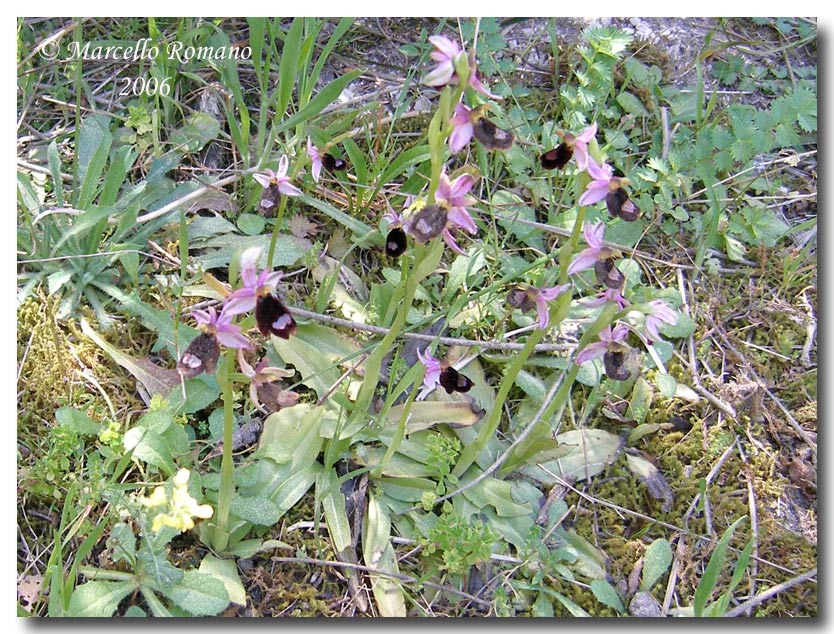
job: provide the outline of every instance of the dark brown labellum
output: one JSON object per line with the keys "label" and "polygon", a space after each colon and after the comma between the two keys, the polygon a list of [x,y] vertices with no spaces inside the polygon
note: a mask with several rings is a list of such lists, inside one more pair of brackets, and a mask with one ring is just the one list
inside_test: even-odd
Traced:
{"label": "dark brown labellum", "polygon": [[268,294],[258,298],[255,311],[258,328],[262,335],[267,336],[271,333],[284,339],[288,339],[296,332],[297,326],[289,310],[282,301],[272,294]]}
{"label": "dark brown labellum", "polygon": [[291,390],[284,389],[279,385],[275,383],[265,383],[257,387],[257,396],[262,405],[270,412],[276,412],[284,408],[291,407],[297,404],[300,398],[299,394]]}
{"label": "dark brown labellum", "polygon": [[562,143],[555,148],[544,153],[540,157],[540,162],[543,168],[550,170],[563,168],[569,161],[573,154],[573,148],[564,143]]}
{"label": "dark brown labellum", "polygon": [[268,218],[274,217],[281,194],[277,184],[270,184],[269,187],[265,188],[262,193],[259,205],[259,212]]}
{"label": "dark brown labellum", "polygon": [[620,381],[625,381],[631,376],[631,372],[627,369],[626,364],[628,350],[624,351],[615,351],[609,350],[602,356],[606,374],[609,378]]}
{"label": "dark brown labellum", "polygon": [[321,154],[322,167],[329,172],[342,171],[347,169],[347,162],[328,153]]}
{"label": "dark brown labellum", "polygon": [[185,378],[194,378],[202,372],[210,374],[215,371],[220,352],[219,345],[214,335],[201,333],[191,342],[181,357],[177,365],[178,372]]}
{"label": "dark brown labellum", "polygon": [[528,312],[532,310],[536,307],[536,299],[530,288],[516,287],[509,292],[507,296],[507,302],[511,307],[520,309],[523,312]]}
{"label": "dark brown labellum", "polygon": [[443,369],[440,374],[439,381],[441,385],[446,391],[449,394],[456,392],[464,393],[469,391],[473,387],[474,383],[467,377],[459,373],[452,367],[450,366]]}
{"label": "dark brown labellum", "polygon": [[385,251],[388,256],[393,257],[399,257],[407,250],[407,237],[405,231],[400,227],[396,227],[390,230],[386,238],[386,242]]}
{"label": "dark brown labellum", "polygon": [[595,275],[597,282],[613,289],[622,289],[625,281],[625,277],[619,269],[615,265],[613,260],[609,258],[596,260],[594,267]]}
{"label": "dark brown labellum", "polygon": [[480,118],[473,122],[473,129],[474,135],[483,146],[490,150],[495,150],[504,151],[512,147],[514,140],[513,133],[498,127],[490,121],[484,118]]}
{"label": "dark brown labellum", "polygon": [[640,209],[631,199],[627,199],[622,205],[619,216],[623,221],[632,222],[636,220],[640,215]]}
{"label": "dark brown labellum", "polygon": [[640,214],[640,210],[630,198],[624,189],[620,188],[608,193],[606,197],[606,204],[609,212],[612,217],[618,217],[627,222],[632,222],[638,218]]}
{"label": "dark brown labellum", "polygon": [[415,238],[418,243],[422,244],[439,236],[445,227],[447,220],[447,211],[437,205],[429,205],[412,215],[407,221],[407,231]]}

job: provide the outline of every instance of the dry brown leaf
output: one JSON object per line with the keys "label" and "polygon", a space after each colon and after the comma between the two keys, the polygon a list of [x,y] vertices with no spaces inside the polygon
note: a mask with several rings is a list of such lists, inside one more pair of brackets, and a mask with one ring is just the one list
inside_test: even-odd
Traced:
{"label": "dry brown leaf", "polygon": [[289,228],[292,234],[299,238],[314,237],[319,233],[318,224],[296,213],[289,221]]}

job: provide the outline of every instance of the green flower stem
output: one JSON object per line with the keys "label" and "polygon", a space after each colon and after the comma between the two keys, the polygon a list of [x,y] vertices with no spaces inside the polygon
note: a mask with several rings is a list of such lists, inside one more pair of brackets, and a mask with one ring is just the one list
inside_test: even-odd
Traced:
{"label": "green flower stem", "polygon": [[[403,286],[402,297],[397,314],[388,333],[377,346],[365,362],[365,375],[356,400],[355,408],[348,423],[347,428],[359,418],[367,415],[371,400],[376,389],[383,359],[393,347],[393,343],[402,332],[415,295],[420,282],[433,272],[436,268],[442,255],[444,243],[438,239],[425,246],[418,246],[415,250],[415,263],[409,274],[408,269],[404,269],[404,277],[400,282],[398,289]],[[395,296],[400,294],[396,291]]]}
{"label": "green flower stem", "polygon": [[428,204],[434,204],[437,190],[444,163],[445,144],[452,130],[451,119],[455,105],[460,101],[464,89],[462,84],[453,89],[447,88],[442,91],[438,107],[429,124],[428,141],[431,157],[431,177],[428,195]]}
{"label": "green flower stem", "polygon": [[[389,308],[397,306],[397,313],[388,333],[365,362],[365,378],[357,396],[356,406],[348,424],[355,422],[359,417],[366,415],[377,384],[383,358],[391,349],[395,340],[402,332],[419,284],[436,269],[442,255],[444,242],[438,238],[427,245],[418,245],[414,250],[414,264],[410,270],[406,264],[403,265],[403,275],[399,285],[395,290]],[[431,160],[431,180],[428,193],[428,204],[434,204],[437,190],[444,163],[444,152],[446,139],[451,131],[450,119],[453,103],[460,99],[463,88],[459,86],[453,90],[445,89],[441,94],[439,106],[429,124],[428,138]],[[386,324],[391,312],[385,315]]]}
{"label": "green flower stem", "polygon": [[226,353],[226,361],[222,376],[219,372],[217,377],[222,386],[223,393],[224,411],[223,449],[220,472],[221,478],[217,507],[216,523],[216,530],[213,535],[212,546],[218,551],[222,551],[228,546],[229,532],[229,521],[230,507],[235,488],[234,465],[232,454],[233,434],[233,382],[231,378],[231,369],[234,365],[234,352],[231,348]]}
{"label": "green flower stem", "polygon": [[[535,426],[507,459],[499,475],[500,478],[516,468],[518,464],[526,461],[538,452],[542,440],[551,438],[552,422],[560,420],[564,409],[570,396],[571,389],[580,368],[576,363],[572,363],[569,370],[562,380],[557,391],[538,420]],[[591,341],[597,338],[600,331],[615,320],[619,314],[617,304],[610,304],[605,307],[592,325],[585,331],[576,348],[573,358]]]}
{"label": "green flower stem", "polygon": [[[586,214],[587,208],[583,206],[578,206],[576,219],[569,238],[567,242],[561,247],[559,254],[559,266],[560,270],[559,283],[563,284],[568,282],[569,276],[567,271],[573,255],[577,249]],[[582,173],[577,180],[576,194],[578,199],[584,187],[588,180],[588,176],[582,177]]]}
{"label": "green flower stem", "polygon": [[[496,432],[500,423],[506,399],[520,372],[544,334],[542,330],[536,328],[528,338],[523,349],[519,352],[506,372],[496,397],[494,405],[478,436],[461,454],[452,473],[459,478],[466,471]],[[567,271],[571,258],[577,247],[586,210],[584,207],[578,207],[576,220],[570,238],[562,247],[559,254],[560,270],[560,283],[567,283],[568,279]],[[567,315],[570,305],[570,295],[563,295],[554,306],[550,307],[550,324],[559,324]],[[564,382],[568,394],[574,378]],[[577,189],[584,185],[577,181]]]}
{"label": "green flower stem", "polygon": [[519,352],[506,372],[496,397],[495,402],[476,439],[462,451],[452,472],[453,475],[459,478],[466,471],[496,432],[503,412],[503,406],[509,392],[522,368],[526,363],[535,346],[540,340],[544,334],[541,329],[536,328],[527,339],[524,349]]}

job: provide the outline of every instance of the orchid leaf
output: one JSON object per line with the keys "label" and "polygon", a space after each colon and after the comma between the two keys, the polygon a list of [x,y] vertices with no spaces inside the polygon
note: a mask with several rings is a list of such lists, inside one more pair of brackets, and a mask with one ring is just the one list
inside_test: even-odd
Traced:
{"label": "orchid leaf", "polygon": [[319,431],[326,407],[309,404],[300,404],[293,407],[283,409],[268,416],[264,423],[256,456],[269,458],[280,464],[301,464],[314,461],[323,446]]}
{"label": "orchid leaf", "polygon": [[[406,425],[406,433],[410,434],[433,427],[438,424],[446,423],[455,426],[470,426],[480,419],[479,413],[474,411],[469,403],[465,401],[421,401],[411,404]],[[389,424],[396,425],[402,417],[406,405],[396,405],[389,410],[387,418]]]}
{"label": "orchid leaf", "polygon": [[420,502],[424,493],[428,491],[435,491],[436,487],[436,483],[428,478],[406,477],[397,478],[387,477],[380,477],[376,481],[385,495],[397,500],[410,503],[415,503]]}
{"label": "orchid leaf", "polygon": [[[377,500],[373,494],[369,495],[368,507],[363,525],[363,557],[365,565],[369,568],[399,574],[396,554],[390,542],[390,518],[387,511]],[[373,592],[381,617],[406,617],[406,609],[402,589],[396,581],[387,576],[381,576],[371,573],[370,578]]]}
{"label": "orchid leaf", "polygon": [[[304,384],[315,391],[319,398],[323,398],[338,381],[341,373],[338,367],[312,342],[308,342],[305,335],[297,335],[287,339],[283,339],[276,337],[272,337],[272,343],[277,353],[285,363],[293,366],[301,375]],[[302,332],[303,328],[299,326],[298,331]]]}
{"label": "orchid leaf", "polygon": [[626,416],[627,417],[639,424],[644,422],[652,403],[654,391],[652,385],[641,376],[635,381]]}
{"label": "orchid leaf", "polygon": [[532,463],[524,468],[523,472],[540,482],[551,484],[557,484],[557,478],[580,481],[593,477],[611,465],[618,457],[625,444],[625,440],[619,436],[600,429],[581,429],[565,432],[556,436],[555,440],[558,446],[559,458],[542,461],[540,456],[535,456],[528,462]]}
{"label": "orchid leaf", "polygon": [[232,499],[231,506],[231,512],[239,518],[256,525],[265,526],[271,526],[277,522],[281,514],[276,504],[266,497],[260,496],[249,497],[247,496],[237,495]]}
{"label": "orchid leaf", "polygon": [[188,612],[197,616],[215,616],[228,606],[230,599],[224,581],[217,578],[213,575],[191,569],[185,573],[180,583],[169,587],[159,588],[162,592],[170,598],[175,604]]}
{"label": "orchid leaf", "polygon": [[320,479],[322,494],[322,504],[328,529],[335,551],[339,553],[347,549],[352,543],[350,526],[347,515],[345,497],[340,488],[337,474],[331,468]]}

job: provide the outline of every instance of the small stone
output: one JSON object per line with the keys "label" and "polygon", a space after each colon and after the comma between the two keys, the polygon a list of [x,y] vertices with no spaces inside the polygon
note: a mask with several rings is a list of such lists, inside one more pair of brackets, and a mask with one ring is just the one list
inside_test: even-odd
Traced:
{"label": "small stone", "polygon": [[661,605],[649,592],[643,591],[635,594],[631,601],[629,606],[630,614],[634,617],[662,617]]}

